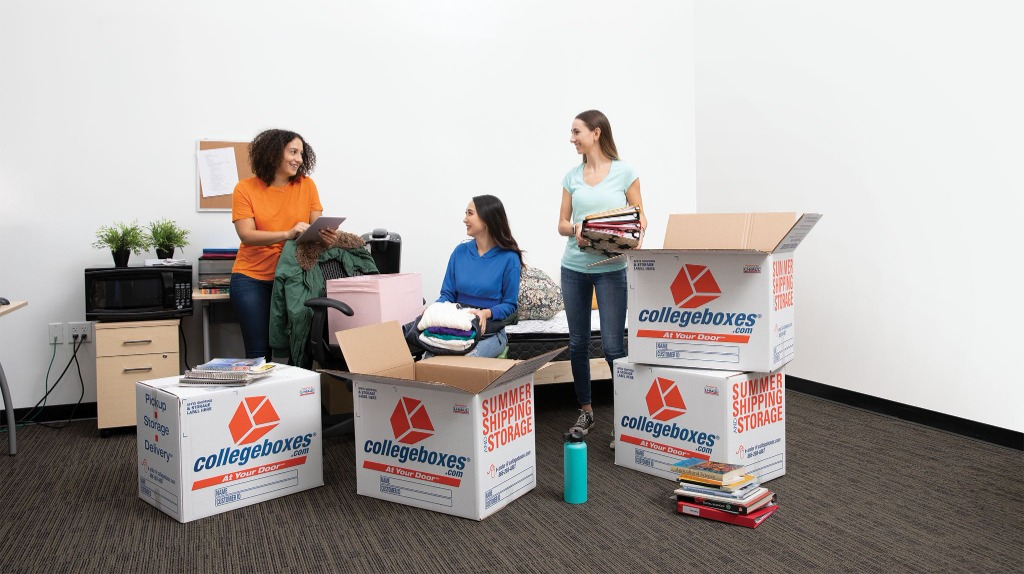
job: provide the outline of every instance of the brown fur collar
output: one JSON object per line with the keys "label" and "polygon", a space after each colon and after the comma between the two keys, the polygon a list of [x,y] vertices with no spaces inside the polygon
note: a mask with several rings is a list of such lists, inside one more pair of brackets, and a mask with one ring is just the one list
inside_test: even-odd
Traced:
{"label": "brown fur collar", "polygon": [[339,230],[339,236],[334,245],[328,246],[320,241],[312,241],[300,244],[296,246],[296,252],[297,262],[304,271],[311,269],[317,262],[320,255],[325,251],[332,248],[352,249],[364,247],[365,243],[359,236],[351,233]]}

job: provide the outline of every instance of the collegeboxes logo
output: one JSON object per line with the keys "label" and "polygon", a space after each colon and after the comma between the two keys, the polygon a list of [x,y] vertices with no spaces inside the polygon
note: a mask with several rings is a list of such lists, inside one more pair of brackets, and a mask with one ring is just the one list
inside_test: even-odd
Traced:
{"label": "collegeboxes logo", "polygon": [[425,407],[421,401],[407,397],[402,397],[396,406],[390,419],[395,438],[402,444],[414,444],[434,434],[434,428]]}
{"label": "collegeboxes logo", "polygon": [[677,307],[691,309],[699,307],[716,299],[721,295],[721,290],[711,272],[706,266],[685,263],[669,287]]}
{"label": "collegeboxes logo", "polygon": [[240,445],[253,443],[275,428],[280,423],[280,417],[271,402],[264,396],[245,397],[236,410],[229,424],[229,428],[235,444]]}
{"label": "collegeboxes logo", "polygon": [[653,419],[664,422],[680,416],[686,412],[686,407],[676,382],[659,376],[652,384],[646,396],[646,400],[649,412]]}
{"label": "collegeboxes logo", "polygon": [[264,438],[266,434],[279,426],[281,419],[272,403],[266,396],[251,396],[242,399],[227,426],[235,445],[242,448],[222,447],[218,452],[196,458],[193,468],[196,473],[227,465],[244,465],[256,459],[291,451],[293,456],[307,455],[315,433],[307,433],[273,440]]}
{"label": "collegeboxes logo", "polygon": [[[370,439],[364,442],[363,449],[366,453],[394,458],[400,463],[414,462],[462,471],[469,461],[469,457],[431,450],[422,445],[418,446],[401,446],[414,444],[432,436],[435,431],[431,420],[422,401],[403,396],[397,403],[390,420],[395,439],[376,440]],[[455,475],[449,473],[449,476],[462,476],[461,474]]]}

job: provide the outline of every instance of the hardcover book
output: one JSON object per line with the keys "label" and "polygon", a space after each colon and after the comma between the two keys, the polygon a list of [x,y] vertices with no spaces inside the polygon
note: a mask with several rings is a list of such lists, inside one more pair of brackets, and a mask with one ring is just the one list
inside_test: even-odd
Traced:
{"label": "hardcover book", "polygon": [[776,495],[772,492],[762,488],[763,491],[754,496],[750,497],[749,500],[740,501],[724,499],[718,497],[708,496],[694,496],[686,494],[681,495],[677,493],[677,500],[696,505],[717,509],[736,514],[749,514],[767,505],[776,501]]}
{"label": "hardcover book", "polygon": [[772,503],[749,514],[735,514],[712,508],[688,503],[683,501],[677,501],[677,511],[682,514],[738,525],[750,528],[756,528],[761,524],[778,509],[778,505]]}
{"label": "hardcover book", "polygon": [[670,466],[670,470],[674,471],[682,478],[696,478],[714,481],[724,484],[730,483],[745,475],[745,467],[741,464],[731,464],[705,460],[696,458],[685,458]]}

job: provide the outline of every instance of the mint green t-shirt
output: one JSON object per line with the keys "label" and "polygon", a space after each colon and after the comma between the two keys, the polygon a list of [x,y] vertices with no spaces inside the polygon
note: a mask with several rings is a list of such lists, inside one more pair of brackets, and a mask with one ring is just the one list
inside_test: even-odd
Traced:
{"label": "mint green t-shirt", "polygon": [[[568,171],[562,181],[562,186],[572,197],[572,220],[574,224],[581,223],[587,215],[626,206],[626,192],[638,176],[633,167],[619,160],[613,160],[607,176],[595,186],[591,187],[583,181],[583,163]],[[625,257],[620,261],[593,267],[587,265],[608,259],[604,255],[581,251],[577,245],[575,237],[571,236],[567,238],[565,250],[560,264],[571,270],[584,273],[601,273],[624,269],[626,265]]]}

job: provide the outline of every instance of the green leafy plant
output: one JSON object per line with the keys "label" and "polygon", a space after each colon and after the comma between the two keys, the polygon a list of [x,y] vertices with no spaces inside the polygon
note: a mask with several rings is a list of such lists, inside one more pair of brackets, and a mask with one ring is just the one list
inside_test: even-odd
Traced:
{"label": "green leafy plant", "polygon": [[134,221],[130,224],[116,222],[111,225],[103,225],[96,231],[96,240],[92,246],[98,249],[108,249],[113,252],[128,250],[136,255],[140,255],[151,248],[151,240],[138,223]]}
{"label": "green leafy plant", "polygon": [[168,251],[172,251],[176,248],[182,248],[188,244],[188,240],[189,231],[178,226],[174,221],[165,218],[149,223],[149,239],[152,246],[159,250]]}

